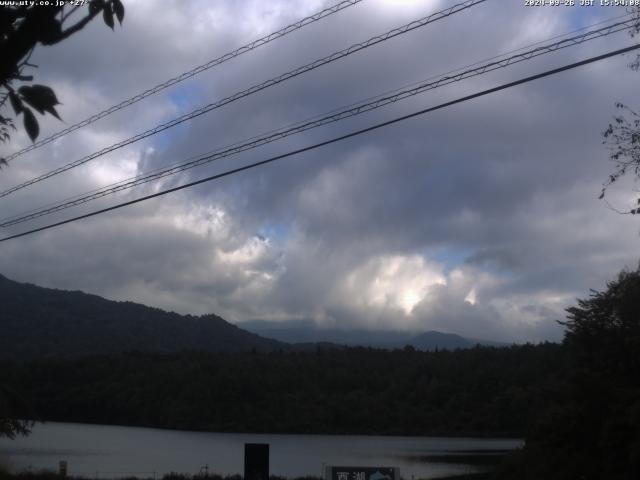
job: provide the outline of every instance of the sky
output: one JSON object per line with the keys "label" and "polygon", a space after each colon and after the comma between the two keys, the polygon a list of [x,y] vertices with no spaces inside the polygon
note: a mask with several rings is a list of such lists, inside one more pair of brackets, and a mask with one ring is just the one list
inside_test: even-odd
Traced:
{"label": "sky", "polygon": [[[281,321],[306,319],[331,328],[434,330],[495,341],[532,342],[561,340],[565,309],[594,289],[602,291],[621,269],[638,266],[639,219],[617,213],[596,197],[613,167],[601,135],[616,113],[615,101],[636,105],[640,74],[626,67],[633,57],[627,54],[447,108],[260,167],[99,216],[0,244],[0,273],[15,280],[59,289],[80,290],[115,300],[129,300],[185,314],[215,313],[234,323],[258,319]],[[1,199],[0,216],[8,217],[200,154],[625,13],[617,7],[526,7],[523,2],[489,1],[279,84]],[[41,117],[41,138],[336,2],[315,0],[165,0],[125,0],[125,22],[111,31],[99,18],[62,44],[36,49],[33,56],[35,82],[52,86],[62,104],[58,109],[63,121]],[[0,171],[0,186],[3,190],[190,111],[455,3],[442,0],[365,0],[356,5],[212,69],[20,157]],[[2,231],[7,235],[102,208],[312,144],[491,87],[631,44],[633,40],[624,32],[431,91],[339,123],[309,131],[154,183]],[[608,191],[606,199],[615,207],[625,209],[635,200],[635,185],[630,177]],[[5,155],[30,144],[22,130],[0,149]]]}

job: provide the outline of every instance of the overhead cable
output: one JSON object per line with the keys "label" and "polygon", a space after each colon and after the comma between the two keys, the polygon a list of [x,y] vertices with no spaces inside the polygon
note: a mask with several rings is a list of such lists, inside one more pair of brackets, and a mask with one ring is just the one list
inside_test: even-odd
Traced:
{"label": "overhead cable", "polygon": [[203,64],[144,91],[132,97],[93,115],[58,132],[48,137],[42,139],[6,157],[4,161],[10,161],[28,152],[38,148],[81,128],[91,124],[115,112],[138,102],[143,99],[219,65],[223,63],[287,35],[304,27],[359,3],[364,0],[345,0],[312,15],[304,18],[277,31],[260,38]]}
{"label": "overhead cable", "polygon": [[579,45],[587,41],[613,34],[628,29],[634,20],[622,21],[549,44],[540,46],[505,58],[482,64],[468,70],[456,69],[454,74],[445,74],[439,77],[432,77],[405,90],[395,91],[391,94],[381,97],[375,97],[375,100],[358,104],[320,116],[316,116],[312,120],[273,131],[261,136],[256,136],[243,143],[239,143],[198,156],[193,157],[186,161],[139,175],[139,176],[82,194],[63,201],[0,220],[0,227],[8,227],[44,216],[119,192],[129,189],[246,151],[286,137],[374,110],[436,88],[503,68],[569,47]]}
{"label": "overhead cable", "polygon": [[216,102],[204,106],[153,128],[67,164],[13,187],[0,193],[0,197],[4,197],[12,193],[86,163],[101,156],[163,131],[228,104],[305,73],[327,64],[338,60],[367,48],[395,37],[409,32],[450,16],[486,1],[487,0],[467,0],[417,20],[413,21],[384,33],[317,60],[239,92]]}
{"label": "overhead cable", "polygon": [[0,243],[19,238],[39,232],[112,211],[198,185],[245,171],[344,140],[394,124],[399,122],[487,95],[579,67],[632,51],[640,48],[640,43],[613,51],[527,77],[450,101],[365,128],[321,142],[260,161],[249,164],[185,184],[142,197],[61,221],[36,228],[0,239]]}

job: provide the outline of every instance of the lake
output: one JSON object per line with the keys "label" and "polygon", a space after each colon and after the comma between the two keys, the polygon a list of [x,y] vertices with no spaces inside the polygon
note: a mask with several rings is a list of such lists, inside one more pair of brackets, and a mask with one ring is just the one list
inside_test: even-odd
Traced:
{"label": "lake", "polygon": [[[456,456],[469,452],[490,454],[498,450],[511,450],[521,445],[523,441],[516,439],[497,439],[379,436],[295,435],[209,433],[116,426],[48,422],[35,426],[31,435],[14,440],[0,439],[0,464],[5,464],[13,471],[50,469],[55,471],[60,460],[68,461],[68,474],[105,478],[116,478],[128,475],[151,477],[173,472],[196,474],[207,465],[209,473],[234,474],[243,472],[244,443],[270,443],[270,474],[291,477],[310,475],[320,476],[324,465],[355,466],[397,466],[403,478],[432,478],[476,471],[477,467],[455,462]],[[444,456],[451,458],[452,462],[440,460]],[[438,461],[431,461],[427,457],[438,457]]]}

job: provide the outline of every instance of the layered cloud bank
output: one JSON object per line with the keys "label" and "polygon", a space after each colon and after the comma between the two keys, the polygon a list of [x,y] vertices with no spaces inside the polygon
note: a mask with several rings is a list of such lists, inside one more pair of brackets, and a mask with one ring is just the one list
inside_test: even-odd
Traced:
{"label": "layered cloud bank", "polygon": [[[234,322],[259,318],[275,320],[310,318],[326,326],[447,331],[471,337],[508,341],[559,340],[564,309],[593,288],[599,289],[620,269],[637,263],[638,223],[609,209],[596,198],[610,168],[600,139],[618,100],[633,103],[639,76],[625,67],[630,58],[620,57],[441,111],[261,168],[0,246],[0,271],[8,277],[52,287],[84,290],[115,299],[128,299],[184,313],[214,312]],[[240,101],[1,200],[3,214],[10,215],[169,164],[344,105],[623,13],[613,8],[525,9],[520,3],[489,2]],[[161,3],[128,1],[125,25],[116,34],[97,22],[61,45],[36,51],[37,81],[53,86],[63,103],[59,111],[69,124],[330,4],[321,2],[165,2]],[[0,172],[0,188],[6,188],[198,107],[442,7],[443,2],[395,2],[366,0],[359,5],[190,80],[20,158]],[[628,36],[621,34],[424,94],[382,110],[290,138],[256,150],[79,208],[74,213],[88,211],[281,153],[527,75],[629,44]],[[632,188],[624,186],[612,192],[611,201],[622,206],[632,198]],[[49,118],[42,123],[43,136],[57,131],[63,125]],[[27,137],[16,133],[6,151],[28,145]]]}

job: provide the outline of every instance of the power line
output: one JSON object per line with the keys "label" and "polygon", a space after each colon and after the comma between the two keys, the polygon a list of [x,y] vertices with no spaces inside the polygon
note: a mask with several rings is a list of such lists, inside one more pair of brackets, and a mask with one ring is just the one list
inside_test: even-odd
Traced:
{"label": "power line", "polygon": [[626,20],[593,30],[546,45],[541,46],[506,58],[480,65],[475,68],[466,70],[458,69],[454,75],[444,74],[434,81],[413,84],[409,89],[393,91],[391,95],[375,97],[375,100],[340,110],[336,110],[324,115],[313,117],[311,120],[270,132],[262,136],[256,136],[243,143],[239,142],[231,146],[191,158],[184,162],[160,169],[76,196],[60,202],[0,220],[0,227],[8,227],[89,202],[109,195],[154,181],[168,176],[258,147],[292,135],[368,112],[442,86],[480,75],[556,51],[628,29],[634,21]]}
{"label": "power line", "polygon": [[79,166],[101,156],[131,144],[233,102],[295,77],[324,65],[335,61],[377,44],[450,16],[487,0],[469,0],[457,4],[379,35],[317,60],[239,92],[216,102],[206,105],[163,124],[105,148],[13,187],[0,193],[0,198],[19,190]]}
{"label": "power line", "polygon": [[8,162],[23,154],[38,148],[109,115],[140,101],[145,98],[221,64],[285,36],[304,27],[361,2],[363,0],[344,0],[330,7],[304,18],[277,31],[260,38],[212,60],[159,84],[113,106],[87,118],[8,156],[4,159]]}
{"label": "power line", "polygon": [[550,70],[469,95],[384,122],[340,136],[302,148],[217,174],[179,186],[109,207],[13,235],[0,239],[0,243],[11,240],[108,212],[198,185],[271,163],[292,156],[309,151],[375,130],[415,117],[497,92],[539,79],[635,50],[640,49],[640,44],[637,44]]}
{"label": "power line", "polygon": [[[63,201],[33,210],[29,212],[2,219],[0,227],[7,227],[97,199],[107,195],[137,186],[242,152],[291,135],[366,112],[429,90],[474,76],[479,75],[548,53],[627,29],[630,25],[630,21],[623,21],[551,44],[547,45],[451,76],[443,75],[437,82],[412,84],[412,88],[404,91],[396,90],[393,95],[383,98],[377,96],[375,101],[349,109],[331,111],[339,113],[314,116],[312,121],[295,124],[293,128],[274,130],[272,135],[256,136],[246,143],[239,142],[229,147],[191,158],[184,162],[151,172],[79,195]],[[460,72],[462,68],[453,71]]]}

